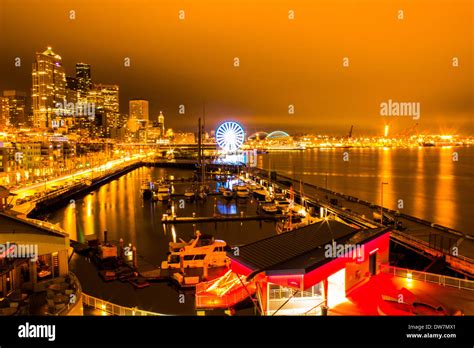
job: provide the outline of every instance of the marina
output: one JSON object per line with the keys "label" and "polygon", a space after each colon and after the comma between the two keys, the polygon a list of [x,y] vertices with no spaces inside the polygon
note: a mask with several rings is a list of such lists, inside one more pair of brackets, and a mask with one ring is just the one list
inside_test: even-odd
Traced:
{"label": "marina", "polygon": [[[210,174],[206,180],[209,189],[204,200],[197,198],[191,187],[200,187],[193,179],[193,170],[172,168],[148,162],[146,166],[140,166],[100,187],[94,195],[84,195],[66,208],[68,218],[62,224],[71,234],[71,239],[83,244],[95,239],[101,239],[100,231],[107,230],[111,240],[123,240],[136,248],[136,274],[124,284],[120,281],[121,269],[118,274],[95,271],[96,277],[92,276],[90,267],[95,267],[82,256],[74,254],[71,259],[71,268],[78,276],[87,294],[98,298],[106,298],[125,307],[134,307],[133,302],[140,303],[139,308],[160,314],[192,314],[203,310],[208,311],[209,307],[201,306],[194,297],[194,289],[190,293],[188,287],[199,286],[200,291],[206,293],[200,284],[205,280],[212,283],[225,276],[227,268],[204,271],[203,267],[187,270],[184,275],[182,267],[167,271],[161,267],[168,250],[163,246],[172,243],[179,243],[180,239],[186,240],[198,230],[225,240],[230,248],[240,247],[251,243],[317,223],[328,217],[357,228],[377,228],[381,224],[373,219],[372,211],[381,211],[376,204],[368,202],[279,174],[270,174],[264,169],[239,167],[239,171],[227,176],[225,180]],[[420,272],[438,271],[440,259],[452,270],[449,274],[468,278],[472,271],[472,260],[462,253],[455,257],[446,253],[450,245],[462,238],[461,247],[470,238],[458,231],[453,230],[406,215],[398,215],[392,210],[384,207],[384,214],[388,214],[402,221],[403,230],[391,229],[391,244],[413,252],[411,265],[416,264],[419,257]],[[93,208],[92,200],[114,193],[119,198],[118,188],[123,187],[132,188],[131,184],[122,181],[131,179],[134,183],[133,198],[120,205],[124,215],[128,211],[141,212],[140,221],[149,221],[151,234],[130,234],[133,228],[101,222],[83,225],[80,221],[88,216],[91,209],[108,210],[108,204]],[[143,183],[151,179],[166,186],[169,197],[166,201],[143,197]],[[184,290],[186,305],[175,306],[152,303],[155,296],[176,297]],[[301,223],[298,219],[298,212],[304,210],[312,219]],[[420,232],[424,227],[431,231],[431,237],[425,238]],[[240,288],[233,298],[248,299]],[[249,194],[239,198],[237,191],[238,187]],[[45,218],[54,223],[55,215],[47,214]],[[193,191],[193,198],[188,200],[185,193]],[[293,213],[289,214],[289,205],[293,205]],[[121,288],[120,292],[113,291],[117,286]],[[225,192],[230,192],[229,198],[225,198]],[[229,189],[231,182],[235,187]]]}
{"label": "marina", "polygon": [[[243,1],[81,1],[49,0],[22,2],[0,0],[0,45],[4,60],[0,85],[0,346],[80,345],[87,346],[163,344],[196,346],[327,345],[472,345],[474,310],[474,133],[472,93],[472,5],[465,0],[414,2],[281,0]],[[394,43],[404,48],[393,54]]]}

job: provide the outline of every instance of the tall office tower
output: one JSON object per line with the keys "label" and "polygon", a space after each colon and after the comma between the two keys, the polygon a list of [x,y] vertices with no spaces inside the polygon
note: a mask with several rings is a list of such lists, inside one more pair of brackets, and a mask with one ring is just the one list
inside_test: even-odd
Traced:
{"label": "tall office tower", "polygon": [[94,90],[98,92],[101,96],[103,100],[103,106],[105,114],[105,118],[104,131],[103,136],[110,137],[110,128],[119,128],[120,119],[119,108],[119,85],[94,84]]}
{"label": "tall office tower", "polygon": [[67,103],[78,103],[80,95],[79,96],[78,86],[78,82],[76,78],[72,77],[66,77],[66,97]]}
{"label": "tall office tower", "polygon": [[[93,137],[98,137],[102,136],[103,130],[103,126],[105,123],[104,97],[102,95],[97,89],[92,89],[88,91],[85,102],[89,106],[93,106],[93,111],[92,108],[88,108],[87,113],[83,118],[88,126],[89,131],[89,135]],[[92,110],[94,114],[89,114]]]}
{"label": "tall office tower", "polygon": [[9,124],[15,126],[15,127],[22,126],[27,124],[26,97],[26,93],[20,91],[12,90],[7,90],[3,92],[3,96],[8,99],[9,117],[8,115]]}
{"label": "tall office tower", "polygon": [[119,114],[118,119],[118,128],[122,128],[125,127],[129,118],[129,115],[125,113],[121,113],[123,114]]}
{"label": "tall office tower", "polygon": [[50,46],[47,50],[41,53],[36,53],[36,58],[33,64],[32,80],[33,80],[32,96],[33,112],[33,126],[40,128],[46,128],[51,127],[54,120],[64,113],[64,108],[66,96],[66,81],[65,72],[61,61],[61,57],[53,52]]}
{"label": "tall office tower", "polygon": [[159,127],[161,132],[161,136],[164,137],[165,135],[165,129],[164,120],[164,116],[162,112],[163,111],[160,111],[160,115],[158,117],[158,127]]}
{"label": "tall office tower", "polygon": [[88,93],[92,88],[93,87],[91,77],[91,67],[89,64],[83,63],[76,63],[76,73],[77,85],[77,89],[79,93],[82,98],[86,98]]}
{"label": "tall office tower", "polygon": [[149,120],[149,103],[147,100],[139,99],[134,99],[129,101],[129,118],[135,120],[148,122]]}
{"label": "tall office tower", "polygon": [[0,128],[4,127],[9,125],[9,102],[8,98],[2,97],[0,97]]}

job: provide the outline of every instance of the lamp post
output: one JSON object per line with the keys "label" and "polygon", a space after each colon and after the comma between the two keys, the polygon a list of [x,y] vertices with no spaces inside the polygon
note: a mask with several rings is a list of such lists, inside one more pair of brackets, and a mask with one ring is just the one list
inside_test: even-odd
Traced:
{"label": "lamp post", "polygon": [[388,185],[388,183],[386,182],[381,182],[381,197],[380,212],[381,220],[381,224],[383,224],[383,189],[384,185]]}

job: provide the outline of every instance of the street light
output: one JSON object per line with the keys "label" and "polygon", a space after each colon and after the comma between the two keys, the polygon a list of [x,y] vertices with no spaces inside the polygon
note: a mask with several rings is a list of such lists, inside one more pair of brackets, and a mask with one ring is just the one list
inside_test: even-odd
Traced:
{"label": "street light", "polygon": [[381,197],[380,212],[381,220],[381,224],[383,224],[383,187],[384,185],[388,185],[388,183],[386,182],[381,182]]}

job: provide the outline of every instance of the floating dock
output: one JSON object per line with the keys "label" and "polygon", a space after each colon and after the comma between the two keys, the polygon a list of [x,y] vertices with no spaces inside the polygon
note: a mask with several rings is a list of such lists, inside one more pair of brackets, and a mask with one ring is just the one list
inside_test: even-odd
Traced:
{"label": "floating dock", "polygon": [[284,218],[284,216],[280,214],[274,214],[270,215],[261,215],[233,216],[221,215],[206,217],[178,217],[164,216],[161,223],[168,224],[193,223],[214,222],[239,221],[278,221]]}

